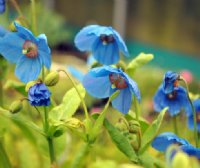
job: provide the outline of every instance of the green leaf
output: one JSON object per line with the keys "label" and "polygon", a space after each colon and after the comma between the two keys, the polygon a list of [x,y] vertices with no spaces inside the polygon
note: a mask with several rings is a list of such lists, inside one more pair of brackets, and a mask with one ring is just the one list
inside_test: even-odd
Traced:
{"label": "green leaf", "polygon": [[12,167],[10,163],[9,159],[5,150],[1,141],[0,139],[0,168],[11,168]]}
{"label": "green leaf", "polygon": [[5,89],[12,89],[10,88],[14,89],[20,93],[25,96],[27,96],[27,92],[25,90],[25,84],[23,84],[23,83],[11,80],[9,80],[5,83],[4,88]]}
{"label": "green leaf", "polygon": [[[54,120],[59,120],[57,121],[64,120],[67,118],[71,118],[78,108],[81,102],[81,101],[77,92],[75,89],[76,88],[72,88],[64,95],[62,103],[58,106],[54,108],[50,111],[49,117],[53,119]],[[82,85],[80,83],[77,87],[80,93],[83,98],[85,97],[86,92]]]}
{"label": "green leaf", "polygon": [[150,144],[153,139],[154,139],[157,134],[159,130],[163,119],[166,111],[167,111],[168,108],[164,108],[159,114],[156,120],[153,121],[153,122],[144,133],[142,137],[141,150],[140,148],[139,153],[143,153]]}
{"label": "green leaf", "polygon": [[128,64],[126,71],[128,74],[128,75],[132,77],[136,69],[142,66],[152,60],[154,56],[151,54],[140,53],[139,55]]}
{"label": "green leaf", "polygon": [[104,121],[104,125],[108,132],[111,138],[119,150],[125,154],[130,160],[136,163],[138,162],[138,158],[134,150],[126,137],[116,128],[106,119]]}

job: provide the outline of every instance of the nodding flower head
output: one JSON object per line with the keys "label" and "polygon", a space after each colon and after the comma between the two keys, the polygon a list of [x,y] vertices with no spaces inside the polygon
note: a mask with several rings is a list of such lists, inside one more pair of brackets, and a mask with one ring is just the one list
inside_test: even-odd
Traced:
{"label": "nodding flower head", "polygon": [[128,57],[129,53],[127,48],[123,40],[117,31],[116,31],[111,27],[95,25],[89,25],[80,30],[80,32],[76,35],[75,40],[75,44],[78,49],[82,51],[91,51],[95,59],[100,63],[105,65],[109,65],[117,63],[119,61],[119,57],[120,51],[126,56]]}
{"label": "nodding flower head", "polygon": [[135,81],[134,81],[125,73],[120,69],[114,68],[108,66],[104,66],[102,67],[94,68],[89,71],[85,76],[83,80],[83,86],[85,87],[89,94],[95,97],[100,98],[106,98],[111,96],[115,91],[120,90],[119,94],[116,98],[112,100],[112,104],[114,108],[125,114],[129,111],[131,105],[132,99],[132,93],[140,102],[140,92],[138,87]]}
{"label": "nodding flower head", "polygon": [[175,72],[169,71],[165,73],[163,81],[163,89],[166,94],[170,93],[174,91],[174,88],[178,86],[179,74],[178,74]]}

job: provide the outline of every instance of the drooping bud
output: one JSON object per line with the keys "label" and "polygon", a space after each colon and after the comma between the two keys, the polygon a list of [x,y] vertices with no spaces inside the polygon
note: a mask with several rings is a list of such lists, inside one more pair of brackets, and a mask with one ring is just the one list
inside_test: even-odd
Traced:
{"label": "drooping bud", "polygon": [[53,86],[57,84],[59,80],[59,73],[56,71],[52,71],[54,72],[50,72],[46,77],[44,81],[45,85],[48,86]]}
{"label": "drooping bud", "polygon": [[25,89],[26,92],[28,92],[30,87],[37,83],[37,81],[31,81],[27,83]]}
{"label": "drooping bud", "polygon": [[14,114],[14,113],[18,113],[23,107],[22,102],[21,100],[17,100],[15,101],[11,104],[11,105],[9,109],[10,112]]}

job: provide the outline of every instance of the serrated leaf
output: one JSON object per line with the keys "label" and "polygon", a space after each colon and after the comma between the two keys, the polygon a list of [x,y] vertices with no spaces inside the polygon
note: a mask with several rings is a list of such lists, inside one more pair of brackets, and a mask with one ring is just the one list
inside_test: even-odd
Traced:
{"label": "serrated leaf", "polygon": [[106,119],[104,121],[104,125],[108,132],[111,138],[119,150],[125,154],[131,161],[135,162],[139,161],[138,160],[137,156],[134,150],[126,137],[116,128]]}
{"label": "serrated leaf", "polygon": [[27,96],[27,92],[25,90],[25,84],[23,84],[23,83],[11,80],[8,80],[4,85],[4,89],[12,89],[10,88],[14,89],[20,93],[25,96]]}
{"label": "serrated leaf", "polygon": [[136,69],[142,66],[150,61],[155,57],[151,54],[140,53],[139,55],[128,64],[126,71],[128,75],[132,77]]}
{"label": "serrated leaf", "polygon": [[167,111],[168,108],[164,108],[159,114],[156,120],[153,121],[153,122],[147,129],[144,133],[142,137],[141,150],[140,148],[139,153],[143,153],[150,144],[153,139],[154,139],[157,134],[159,130],[163,119],[166,111]]}
{"label": "serrated leaf", "polygon": [[[50,113],[49,117],[53,119],[54,120],[65,120],[67,118],[71,118],[78,108],[81,102],[81,101],[77,92],[74,87],[68,91],[66,93],[63,98],[63,99],[62,103],[58,106],[54,108],[50,111]],[[86,92],[84,88],[80,83],[77,87],[80,93],[83,98],[85,97]]]}

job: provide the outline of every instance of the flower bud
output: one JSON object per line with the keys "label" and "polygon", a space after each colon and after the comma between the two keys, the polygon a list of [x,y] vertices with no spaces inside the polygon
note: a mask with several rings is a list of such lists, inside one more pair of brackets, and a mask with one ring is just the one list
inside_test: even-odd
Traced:
{"label": "flower bud", "polygon": [[129,134],[128,138],[131,145],[135,151],[138,151],[139,149],[139,144],[138,140],[137,135],[133,134]]}
{"label": "flower bud", "polygon": [[18,113],[22,108],[23,107],[22,102],[21,100],[17,100],[13,102],[10,107],[9,111],[14,114],[14,113]]}
{"label": "flower bud", "polygon": [[27,23],[27,22],[24,17],[18,17],[15,21],[11,22],[9,26],[9,30],[12,32],[16,32],[17,31],[15,26],[14,22],[20,24],[22,26],[26,27]]}
{"label": "flower bud", "polygon": [[128,128],[129,130],[127,123],[122,119],[120,119],[115,125],[115,126],[119,131],[124,132],[128,132]]}
{"label": "flower bud", "polygon": [[38,81],[31,81],[27,83],[25,89],[26,92],[28,92],[31,86],[35,85],[37,82]]}
{"label": "flower bud", "polygon": [[45,85],[49,86],[53,86],[57,84],[59,80],[59,73],[56,71],[52,71],[54,72],[50,72],[46,77],[44,81]]}
{"label": "flower bud", "polygon": [[129,122],[129,132],[132,133],[138,133],[140,130],[140,125],[137,121],[133,120],[132,120],[130,121]]}
{"label": "flower bud", "polygon": [[79,119],[75,118],[70,118],[66,120],[65,119],[65,124],[68,128],[77,129],[83,127],[81,126],[85,126],[83,124]]}
{"label": "flower bud", "polygon": [[182,168],[186,168],[190,167],[190,161],[188,155],[182,152],[177,152],[172,161],[172,163],[171,168],[177,168],[181,167]]}

